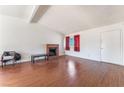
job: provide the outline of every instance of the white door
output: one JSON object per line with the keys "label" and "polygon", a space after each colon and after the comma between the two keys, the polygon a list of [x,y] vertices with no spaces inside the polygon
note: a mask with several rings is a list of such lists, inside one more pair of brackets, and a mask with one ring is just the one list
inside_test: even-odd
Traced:
{"label": "white door", "polygon": [[121,54],[121,31],[117,30],[113,30],[115,31],[102,32],[101,35],[101,61],[106,62],[117,64],[122,64],[122,62],[121,57],[122,59]]}

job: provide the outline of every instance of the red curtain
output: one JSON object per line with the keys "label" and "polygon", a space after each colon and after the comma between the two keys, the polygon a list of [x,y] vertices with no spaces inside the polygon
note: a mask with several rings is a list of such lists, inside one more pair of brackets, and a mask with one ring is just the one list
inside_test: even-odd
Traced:
{"label": "red curtain", "polygon": [[75,35],[74,38],[74,51],[80,51],[80,35]]}
{"label": "red curtain", "polygon": [[70,43],[70,37],[68,35],[66,38],[66,45],[65,49],[68,50],[70,50],[70,46],[69,41]]}

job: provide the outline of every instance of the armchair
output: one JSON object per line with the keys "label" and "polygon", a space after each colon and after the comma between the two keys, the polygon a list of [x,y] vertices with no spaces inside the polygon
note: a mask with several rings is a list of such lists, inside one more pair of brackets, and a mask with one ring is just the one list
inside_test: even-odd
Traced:
{"label": "armchair", "polygon": [[6,65],[7,62],[12,61],[14,66],[16,60],[15,59],[16,52],[12,51],[5,51],[2,55],[1,60],[2,64],[2,68],[5,64]]}

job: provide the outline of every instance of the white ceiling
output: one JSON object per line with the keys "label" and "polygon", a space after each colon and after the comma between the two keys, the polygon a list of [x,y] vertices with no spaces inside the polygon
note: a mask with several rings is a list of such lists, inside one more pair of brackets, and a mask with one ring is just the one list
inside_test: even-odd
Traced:
{"label": "white ceiling", "polygon": [[106,25],[108,25],[119,22],[124,21],[124,6],[92,6],[87,6],[81,5],[83,6],[52,6],[44,15],[39,22],[42,24],[54,29],[55,29],[65,34],[66,34],[78,31],[83,30],[94,28]]}
{"label": "white ceiling", "polygon": [[16,17],[24,19],[28,19],[28,18],[32,11],[33,6],[29,5],[1,5],[0,8],[0,13],[1,15],[5,15],[9,16]]}
{"label": "white ceiling", "polygon": [[[102,5],[96,6],[91,5],[87,6],[81,5],[80,6],[76,5],[69,5],[49,6],[49,8],[41,5],[41,6],[36,7],[32,6],[0,6],[0,14],[9,16],[16,17],[27,20],[30,19],[30,20],[35,20],[35,23],[40,23],[40,24],[60,32],[64,34],[66,34],[79,31],[98,27],[112,24],[124,21],[124,6],[111,6],[107,5],[101,6]],[[42,10],[45,9],[44,11]],[[29,21],[31,22],[33,21]]]}

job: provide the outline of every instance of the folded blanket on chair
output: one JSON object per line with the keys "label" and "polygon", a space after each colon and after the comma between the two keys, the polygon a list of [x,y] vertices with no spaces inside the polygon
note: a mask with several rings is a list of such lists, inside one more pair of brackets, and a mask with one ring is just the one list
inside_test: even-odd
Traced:
{"label": "folded blanket on chair", "polygon": [[10,60],[14,58],[14,56],[5,56],[4,55],[3,60]]}

